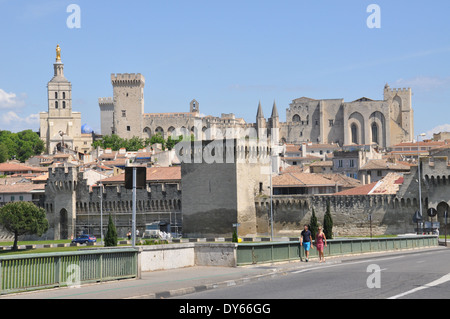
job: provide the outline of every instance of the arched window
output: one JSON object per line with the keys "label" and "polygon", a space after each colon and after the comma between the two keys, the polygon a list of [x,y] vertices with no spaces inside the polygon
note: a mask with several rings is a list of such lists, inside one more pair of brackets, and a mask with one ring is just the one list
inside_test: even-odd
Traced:
{"label": "arched window", "polygon": [[66,107],[66,102],[64,101],[62,102],[63,108],[64,110]]}
{"label": "arched window", "polygon": [[58,106],[58,101],[55,101],[55,107],[57,110]]}
{"label": "arched window", "polygon": [[58,97],[58,92],[55,92],[55,99],[59,98]]}
{"label": "arched window", "polygon": [[372,141],[373,143],[377,143],[377,144],[379,143],[378,132],[378,125],[375,123],[373,123],[371,127],[372,135]]}
{"label": "arched window", "polygon": [[297,114],[296,113],[293,117],[292,121],[295,122],[300,122],[301,120],[300,116]]}
{"label": "arched window", "polygon": [[352,124],[351,127],[351,139],[353,144],[358,144],[358,129],[356,124]]}
{"label": "arched window", "polygon": [[63,93],[63,99],[67,98],[66,97],[66,95],[64,91]]}
{"label": "arched window", "polygon": [[164,131],[162,127],[157,127],[155,130],[155,134],[160,134],[163,138],[164,136]]}

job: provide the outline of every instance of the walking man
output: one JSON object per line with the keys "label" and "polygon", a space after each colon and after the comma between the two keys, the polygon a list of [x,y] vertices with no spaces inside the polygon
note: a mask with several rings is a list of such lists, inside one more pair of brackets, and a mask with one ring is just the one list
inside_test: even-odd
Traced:
{"label": "walking man", "polygon": [[305,259],[307,263],[309,259],[309,251],[311,247],[312,240],[312,236],[310,231],[308,225],[304,225],[304,229],[301,233],[300,241],[300,245],[304,247],[305,253]]}

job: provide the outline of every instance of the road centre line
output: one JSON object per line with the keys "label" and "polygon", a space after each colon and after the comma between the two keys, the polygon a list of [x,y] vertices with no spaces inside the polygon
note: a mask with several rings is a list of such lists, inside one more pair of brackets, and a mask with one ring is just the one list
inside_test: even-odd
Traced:
{"label": "road centre line", "polygon": [[388,299],[397,299],[410,294],[414,293],[418,291],[437,286],[446,282],[450,281],[450,273],[434,281],[427,284],[410,290],[400,294],[387,298]]}

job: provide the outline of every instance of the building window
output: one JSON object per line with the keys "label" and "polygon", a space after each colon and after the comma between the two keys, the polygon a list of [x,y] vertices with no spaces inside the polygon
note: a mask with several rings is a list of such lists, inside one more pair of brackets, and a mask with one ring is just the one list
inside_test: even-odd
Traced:
{"label": "building window", "polygon": [[58,92],[55,92],[55,99],[59,98],[58,97]]}
{"label": "building window", "polygon": [[351,168],[355,167],[354,164],[354,160],[352,159],[350,160],[349,161],[349,167],[353,167]]}
{"label": "building window", "polygon": [[358,129],[356,124],[352,124],[351,127],[351,139],[353,144],[358,144],[358,140],[357,131]]}
{"label": "building window", "polygon": [[67,98],[66,97],[66,95],[64,91],[63,93],[63,99]]}
{"label": "building window", "polygon": [[295,122],[300,122],[301,120],[300,116],[297,114],[296,113],[293,117],[292,121]]}
{"label": "building window", "polygon": [[329,120],[329,125],[331,128],[334,124],[334,121],[333,120]]}
{"label": "building window", "polygon": [[[263,191],[263,184],[261,181],[259,184],[259,193],[262,193]],[[195,108],[195,104],[194,102],[194,106]]]}
{"label": "building window", "polygon": [[122,110],[122,117],[126,117],[126,110]]}
{"label": "building window", "polygon": [[338,167],[341,168],[343,167],[343,160],[338,160]]}
{"label": "building window", "polygon": [[372,142],[375,143],[379,144],[378,131],[378,125],[375,123],[373,123],[371,127],[372,135]]}
{"label": "building window", "polygon": [[294,160],[293,165],[296,166],[297,164],[296,160],[295,162]]}
{"label": "building window", "polygon": [[382,176],[382,171],[380,170],[377,171],[377,176],[380,177]]}
{"label": "building window", "polygon": [[66,107],[66,102],[65,101],[61,102],[63,103],[62,106],[63,104],[63,109],[67,108]]}
{"label": "building window", "polygon": [[131,131],[131,127],[129,126],[127,126],[127,131]]}
{"label": "building window", "polygon": [[15,196],[11,196],[11,201],[14,201],[15,200]]}
{"label": "building window", "polygon": [[24,200],[22,199],[24,199],[22,195],[20,197],[19,195],[19,200],[22,201]]}
{"label": "building window", "polygon": [[58,101],[55,101],[55,108],[58,109]]}

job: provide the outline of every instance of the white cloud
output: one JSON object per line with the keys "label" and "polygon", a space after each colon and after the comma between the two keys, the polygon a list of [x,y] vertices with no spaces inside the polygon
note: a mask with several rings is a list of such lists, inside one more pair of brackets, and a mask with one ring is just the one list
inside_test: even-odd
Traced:
{"label": "white cloud", "polygon": [[432,138],[434,133],[446,132],[450,132],[450,124],[444,124],[437,126],[430,130],[426,132],[425,131],[426,137],[424,138]]}
{"label": "white cloud", "polygon": [[23,94],[21,98],[18,98],[16,94],[12,92],[8,93],[2,89],[0,89],[0,109],[4,109],[19,108],[25,106],[25,100],[24,102],[25,94],[24,96]]}
{"label": "white cloud", "polygon": [[0,130],[21,131],[27,129],[35,130],[39,129],[39,114],[31,114],[27,116],[23,117],[13,111],[9,111],[0,115]]}

